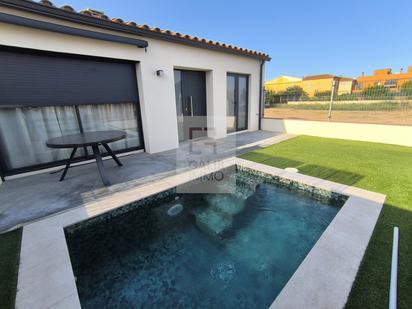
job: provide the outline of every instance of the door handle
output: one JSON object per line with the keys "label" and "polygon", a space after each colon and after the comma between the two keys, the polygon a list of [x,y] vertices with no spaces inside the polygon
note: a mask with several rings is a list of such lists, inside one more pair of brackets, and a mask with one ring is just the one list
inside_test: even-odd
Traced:
{"label": "door handle", "polygon": [[191,95],[189,99],[190,99],[191,116],[192,118],[194,116],[193,111],[193,98]]}

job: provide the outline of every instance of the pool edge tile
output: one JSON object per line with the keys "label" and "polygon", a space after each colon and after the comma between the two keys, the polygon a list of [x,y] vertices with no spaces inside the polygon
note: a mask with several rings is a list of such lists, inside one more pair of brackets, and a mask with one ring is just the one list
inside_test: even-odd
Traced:
{"label": "pool edge tile", "polygon": [[[70,296],[75,294],[77,298],[71,301],[71,308],[80,308],[80,302],[77,295],[77,290],[70,260],[69,254],[63,229],[59,228],[42,227],[36,226],[37,233],[28,227],[23,227],[22,248],[22,256],[18,276],[16,299],[16,308],[21,309],[49,308]],[[39,248],[36,246],[29,246],[37,237],[39,232],[44,233],[52,233],[49,238],[50,242],[44,247]],[[37,261],[32,257],[37,256]]]}
{"label": "pool edge tile", "polygon": [[[28,289],[24,284],[26,272],[36,267],[37,261],[33,259],[33,265],[27,262],[26,256],[30,252],[34,253],[33,249],[34,243],[30,241],[30,232],[34,235],[48,235],[52,230],[62,234],[45,239],[52,244],[43,244],[48,250],[53,247],[53,241],[63,241],[65,245],[57,244],[64,257],[55,254],[53,255],[63,259],[62,269],[68,282],[68,291],[62,295],[55,295],[50,299],[45,297],[47,305],[41,308],[58,308],[60,304],[72,304],[81,308],[64,233],[64,227],[91,218],[133,202],[190,181],[196,178],[230,166],[237,165],[301,183],[321,189],[338,193],[349,196],[348,200],[311,250],[272,305],[282,308],[279,296],[288,291],[288,286],[294,277],[301,272],[301,268],[308,257],[315,248],[320,252],[324,251],[321,239],[328,238],[328,234],[339,226],[339,221],[334,221],[338,218],[348,221],[354,203],[358,205],[364,201],[368,201],[375,205],[371,210],[366,207],[361,211],[370,212],[373,219],[366,233],[366,238],[361,240],[362,254],[355,257],[360,260],[352,279],[352,274],[347,278],[348,273],[344,274],[346,280],[344,284],[351,286],[381,210],[385,198],[383,194],[368,191],[298,173],[293,173],[274,167],[234,157],[214,162],[194,170],[187,171],[117,193],[105,198],[44,219],[25,226],[23,230],[22,251],[23,257],[21,269],[22,274],[19,273],[19,290],[16,297],[16,308],[36,308],[36,306],[29,306],[27,300],[34,296],[34,301],[41,302],[43,295],[35,296],[25,293]],[[295,300],[300,298],[302,290],[293,296]],[[50,289],[43,289],[43,293],[49,293]],[[39,286],[40,282],[34,282],[33,285]],[[60,281],[51,275],[50,279]],[[319,302],[314,302],[319,309]],[[349,209],[349,211],[342,212],[343,209]],[[286,304],[289,308],[291,303]],[[56,289],[57,285],[51,287]],[[44,281],[47,277],[39,281]],[[51,239],[56,236],[55,240]]]}
{"label": "pool edge tile", "polygon": [[378,202],[370,199],[350,196],[345,204],[335,217],[279,294],[270,307],[271,308],[344,308],[364,255],[383,206],[383,201]]}

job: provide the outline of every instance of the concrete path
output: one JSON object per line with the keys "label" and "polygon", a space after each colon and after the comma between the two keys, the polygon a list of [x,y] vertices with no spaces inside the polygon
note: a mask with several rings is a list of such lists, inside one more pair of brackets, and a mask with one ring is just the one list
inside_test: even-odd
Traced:
{"label": "concrete path", "polygon": [[219,140],[205,139],[182,143],[178,149],[163,152],[155,154],[140,153],[121,158],[124,167],[118,167],[113,160],[105,160],[105,166],[113,186],[103,188],[95,163],[78,166],[70,169],[64,181],[59,183],[59,174],[45,173],[7,181],[0,186],[0,232],[8,230],[29,222],[69,209],[100,200],[115,193],[121,192],[140,185],[173,175],[217,161],[238,155],[263,146],[267,146],[293,137],[292,135],[280,134],[264,131],[238,133]]}

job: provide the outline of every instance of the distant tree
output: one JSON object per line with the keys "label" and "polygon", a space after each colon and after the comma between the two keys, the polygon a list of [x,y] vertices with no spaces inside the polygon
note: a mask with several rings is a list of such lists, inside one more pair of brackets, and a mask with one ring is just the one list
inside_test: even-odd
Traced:
{"label": "distant tree", "polygon": [[277,92],[276,94],[277,100],[279,103],[286,103],[289,101],[297,101],[301,99],[302,98],[306,98],[308,94],[304,91],[302,87],[296,86],[292,86],[285,89],[287,90]]}
{"label": "distant tree", "polygon": [[389,89],[388,88],[381,85],[374,85],[376,86],[371,86],[364,89],[362,92],[363,97],[367,99],[374,99],[387,98],[391,96],[391,93]]}
{"label": "distant tree", "polygon": [[278,103],[279,99],[278,97],[279,97],[275,91],[265,91],[265,105],[269,105],[273,104]]}
{"label": "distant tree", "polygon": [[315,98],[319,100],[329,100],[331,96],[331,91],[316,91],[314,95]]}
{"label": "distant tree", "polygon": [[266,91],[265,94],[265,105],[270,105],[282,103],[286,103],[289,101],[297,101],[303,98],[308,98],[308,96],[306,92],[301,87],[297,86],[291,86],[293,87],[288,87],[286,90],[277,92],[273,91]]}
{"label": "distant tree", "polygon": [[303,89],[302,87],[298,86],[291,86],[293,87],[288,87],[286,90],[281,93],[281,95],[290,96],[307,97],[308,95]]}
{"label": "distant tree", "polygon": [[352,94],[346,93],[345,94],[341,94],[337,96],[334,97],[334,100],[344,101],[357,100],[359,98],[359,94],[355,93],[350,93]]}

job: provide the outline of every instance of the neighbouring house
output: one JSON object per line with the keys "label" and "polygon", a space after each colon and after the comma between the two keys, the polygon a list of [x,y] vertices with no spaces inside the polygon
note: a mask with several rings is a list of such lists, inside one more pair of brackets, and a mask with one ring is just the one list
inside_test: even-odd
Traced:
{"label": "neighbouring house", "polygon": [[388,68],[386,69],[381,69],[375,70],[373,75],[370,76],[366,76],[363,74],[356,79],[357,80],[354,88],[354,92],[361,92],[365,89],[369,87],[378,86],[382,86],[386,87],[392,91],[395,92],[399,91],[402,85],[407,82],[412,80],[412,66],[410,66],[405,73],[401,68],[401,72],[397,73],[392,73],[392,70]]}
{"label": "neighbouring house", "polygon": [[354,78],[342,77],[338,77],[336,78],[337,84],[337,90],[336,95],[351,94],[353,91],[354,86],[356,82],[356,81]]}
{"label": "neighbouring house", "polygon": [[310,96],[314,96],[318,93],[323,93],[332,91],[333,81],[335,81],[335,85],[338,95],[345,94],[350,94],[352,91],[354,80],[353,78],[332,75],[330,74],[323,74],[321,75],[317,75],[305,76],[302,81],[302,87],[305,92]]}
{"label": "neighbouring house", "polygon": [[280,93],[285,91],[292,87],[298,87],[302,88],[305,93],[310,97],[314,97],[317,93],[321,93],[330,92],[332,88],[333,82],[335,80],[335,86],[338,94],[351,94],[355,80],[352,78],[345,77],[328,74],[323,74],[321,75],[316,75],[306,76],[302,78],[297,77],[285,76],[281,76],[272,80],[265,82],[265,90]]}
{"label": "neighbouring house", "polygon": [[[258,130],[261,116],[264,62],[271,59],[267,54],[201,38],[125,21],[119,18],[109,18],[102,12],[90,9],[78,12],[68,5],[58,8],[48,1],[1,0],[0,5],[0,163],[1,177],[61,165],[69,154],[66,150],[49,149],[44,145],[47,138],[84,131],[118,129],[128,131],[127,139],[111,144],[115,152],[129,152],[139,150],[154,153],[178,147],[180,141],[207,135],[212,138],[221,138],[232,132],[243,130]],[[83,160],[91,154],[85,150],[77,156],[77,160]]]}
{"label": "neighbouring house", "polygon": [[301,84],[302,78],[289,76],[280,76],[269,81],[265,82],[265,90],[268,91],[277,92],[281,92],[285,91],[289,88],[292,87],[297,86],[301,87]]}

